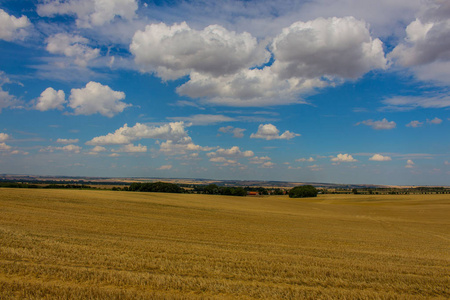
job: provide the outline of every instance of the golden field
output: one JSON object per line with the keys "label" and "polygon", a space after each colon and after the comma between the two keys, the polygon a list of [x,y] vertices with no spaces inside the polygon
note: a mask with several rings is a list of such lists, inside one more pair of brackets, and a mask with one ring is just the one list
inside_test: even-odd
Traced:
{"label": "golden field", "polygon": [[450,195],[337,195],[323,195],[310,199],[291,199],[285,196],[245,197],[72,190],[16,189],[0,189],[0,299],[413,299],[450,299]]}

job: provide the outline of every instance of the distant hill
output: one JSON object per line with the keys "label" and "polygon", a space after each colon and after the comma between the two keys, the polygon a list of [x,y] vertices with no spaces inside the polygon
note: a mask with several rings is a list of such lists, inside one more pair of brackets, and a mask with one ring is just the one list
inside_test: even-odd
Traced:
{"label": "distant hill", "polygon": [[154,182],[161,181],[180,184],[205,185],[213,183],[219,186],[266,187],[282,187],[289,188],[300,185],[311,185],[315,187],[331,189],[341,188],[345,189],[362,188],[379,188],[396,187],[392,186],[367,184],[329,183],[307,182],[272,181],[248,180],[222,180],[195,178],[166,178],[144,177],[125,177],[121,178],[117,177],[94,177],[72,176],[55,176],[33,175],[0,174],[0,181],[32,182],[35,183],[70,183],[93,184],[121,184],[125,185],[134,182]]}

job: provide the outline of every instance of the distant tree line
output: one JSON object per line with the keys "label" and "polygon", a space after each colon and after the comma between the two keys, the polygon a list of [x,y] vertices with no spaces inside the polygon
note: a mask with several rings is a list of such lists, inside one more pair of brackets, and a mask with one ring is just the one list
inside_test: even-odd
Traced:
{"label": "distant tree line", "polygon": [[245,196],[247,195],[247,191],[242,187],[220,187],[215,184],[210,184],[205,186],[199,185],[194,186],[192,190],[193,193],[203,194],[220,195],[241,196]]}
{"label": "distant tree line", "polygon": [[181,193],[185,192],[185,190],[176,184],[161,182],[156,182],[152,183],[133,183],[129,186],[127,190],[129,191],[150,192],[172,193]]}
{"label": "distant tree line", "polygon": [[34,188],[55,189],[96,189],[88,185],[80,184],[82,185],[72,184],[55,184],[41,185],[29,183],[13,182],[0,182],[0,187],[7,188]]}
{"label": "distant tree line", "polygon": [[129,183],[120,181],[116,182],[108,181],[97,181],[75,180],[38,180],[32,179],[28,180],[20,179],[0,179],[0,185],[1,187],[1,183],[8,183],[31,184],[35,184],[40,186],[45,185],[49,185],[53,184],[58,185],[66,185],[68,184],[80,186],[78,185],[91,185],[89,186],[96,185],[101,185],[105,186],[112,185],[118,186],[117,185],[123,186],[124,185],[129,185]]}
{"label": "distant tree line", "polygon": [[316,188],[310,185],[302,185],[304,186],[299,186],[292,188],[289,192],[289,197],[292,198],[300,198],[313,197],[317,197],[318,191]]}
{"label": "distant tree line", "polygon": [[190,193],[201,194],[218,195],[241,196],[246,196],[250,192],[255,192],[259,195],[283,195],[287,192],[279,188],[248,187],[241,187],[219,186],[215,184],[202,185],[186,184],[176,184],[160,182],[156,182],[154,183],[133,183],[128,187],[114,187],[113,190],[131,191],[148,192],[178,193]]}
{"label": "distant tree line", "polygon": [[321,193],[326,194],[351,194],[374,195],[396,195],[419,194],[450,194],[450,188],[446,187],[421,187],[401,188],[393,187],[391,188],[350,188],[328,189],[320,189]]}

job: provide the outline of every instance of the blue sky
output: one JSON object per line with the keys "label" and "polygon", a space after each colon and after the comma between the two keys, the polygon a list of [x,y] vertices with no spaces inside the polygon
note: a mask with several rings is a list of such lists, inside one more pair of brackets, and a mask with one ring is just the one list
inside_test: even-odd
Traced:
{"label": "blue sky", "polygon": [[292,1],[233,1],[66,0],[26,1],[0,0],[0,173],[17,174],[124,177],[132,176],[261,180],[408,185],[448,185],[450,181],[450,3],[446,1],[403,0],[399,1],[342,0]]}

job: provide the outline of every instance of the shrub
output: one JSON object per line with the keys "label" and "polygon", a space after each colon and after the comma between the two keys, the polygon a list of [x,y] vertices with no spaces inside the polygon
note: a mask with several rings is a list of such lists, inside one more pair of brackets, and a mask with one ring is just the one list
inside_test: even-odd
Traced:
{"label": "shrub", "polygon": [[296,198],[313,197],[317,197],[318,192],[317,189],[310,185],[306,185],[302,186],[298,186],[293,188],[289,191],[289,197],[292,198]]}

